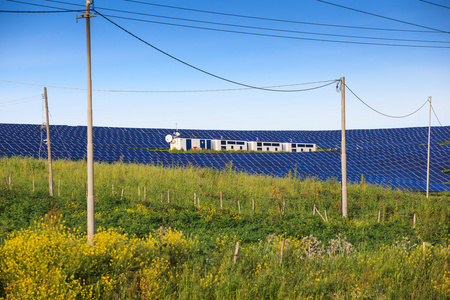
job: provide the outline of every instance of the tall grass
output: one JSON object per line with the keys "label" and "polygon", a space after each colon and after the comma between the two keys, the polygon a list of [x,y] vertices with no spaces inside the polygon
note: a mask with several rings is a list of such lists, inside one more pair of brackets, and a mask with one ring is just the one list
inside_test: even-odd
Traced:
{"label": "tall grass", "polygon": [[[420,192],[405,192],[368,184],[363,181],[349,185],[349,218],[341,218],[340,184],[335,180],[320,181],[314,178],[300,178],[294,173],[282,178],[236,172],[230,163],[225,170],[202,169],[191,166],[186,168],[117,163],[95,163],[96,240],[92,248],[86,242],[86,162],[59,160],[53,161],[54,197],[48,196],[48,169],[46,160],[14,157],[0,159],[0,297],[28,299],[56,299],[62,295],[75,299],[191,299],[195,298],[228,299],[289,299],[300,298],[347,299],[358,298],[381,299],[444,299],[450,296],[450,193],[435,193],[428,199]],[[322,215],[327,211],[328,223],[311,211],[315,203]],[[236,241],[241,243],[237,263],[232,264]],[[283,238],[287,242],[284,257],[280,265],[280,249]],[[220,209],[219,192],[223,193],[223,210]],[[201,205],[194,206],[194,192]],[[256,210],[252,211],[252,199],[256,200]],[[59,178],[61,182],[60,197],[57,193]],[[33,173],[36,191],[32,191]],[[414,213],[418,223],[412,224]],[[238,199],[242,212],[238,213]],[[12,186],[8,181],[11,172]],[[426,242],[425,253],[421,247]],[[144,202],[144,186],[147,192]]]}
{"label": "tall grass", "polygon": [[[167,194],[170,189],[171,203],[184,206],[193,204],[194,192],[199,197],[202,204],[217,208],[219,207],[219,193],[223,192],[223,206],[230,210],[237,211],[237,201],[239,199],[243,213],[251,213],[252,199],[255,199],[257,210],[274,213],[279,212],[279,203],[286,202],[286,208],[288,212],[311,211],[314,204],[321,210],[326,209],[330,218],[338,218],[341,214],[341,198],[340,183],[333,178],[324,182],[313,178],[299,178],[294,172],[284,178],[259,175],[252,175],[236,172],[230,163],[224,171],[191,166],[186,168],[177,167],[163,168],[158,166],[138,164],[127,164],[118,162],[113,164],[103,163],[95,163],[95,196],[100,203],[104,197],[112,196],[112,185],[116,195],[124,191],[124,197],[133,202],[138,202],[138,190],[139,188],[141,201],[144,196],[144,187],[146,187],[146,197],[149,202],[160,202],[162,194],[163,201],[167,201]],[[372,220],[377,218],[378,211],[381,211],[383,220],[388,220],[394,212],[410,215],[434,207],[443,207],[438,203],[448,203],[449,193],[440,193],[427,200],[421,192],[405,192],[384,187],[366,184],[362,179],[361,183],[350,184],[348,188],[349,219]],[[4,184],[12,173],[13,184],[30,190],[34,173],[37,191],[45,192],[48,188],[48,172],[46,160],[14,157],[14,158],[0,158],[0,177]],[[85,194],[86,176],[86,161],[55,160],[53,164],[53,185],[56,194],[59,179],[61,183],[61,198],[80,198]]]}

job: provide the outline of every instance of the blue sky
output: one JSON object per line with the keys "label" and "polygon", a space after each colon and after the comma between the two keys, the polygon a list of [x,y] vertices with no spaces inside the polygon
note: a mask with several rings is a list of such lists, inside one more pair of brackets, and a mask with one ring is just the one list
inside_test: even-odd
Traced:
{"label": "blue sky", "polygon": [[[314,0],[287,1],[224,1],[138,0],[142,2],[192,9],[266,18],[325,24],[403,30],[410,31],[373,30],[269,21],[204,13],[120,0],[95,0],[95,8],[102,14],[184,25],[295,37],[303,39],[281,38],[205,30],[109,17],[113,21],[142,39],[175,57],[206,71],[231,80],[254,86],[269,86],[322,81],[345,77],[347,85],[363,100],[377,110],[390,115],[405,115],[420,107],[431,95],[434,108],[443,126],[450,123],[450,33],[450,9],[417,0],[376,1],[336,0],[328,2],[423,26],[415,26],[362,13]],[[171,91],[166,93],[108,92],[97,91],[93,93],[94,126],[171,128],[212,129],[287,130],[315,130],[340,129],[340,111],[341,99],[335,84],[309,92],[283,93],[247,89],[217,92],[173,92],[179,91],[237,89],[241,87],[201,73],[153,49],[97,15],[91,20],[92,42],[92,70],[93,88],[104,90]],[[71,125],[87,125],[87,91],[49,87],[51,86],[86,89],[86,60],[85,19],[76,20],[77,12],[46,14],[0,13],[0,98],[0,122],[38,124],[45,121],[42,101],[43,85],[47,86],[52,124]],[[409,118],[386,118],[368,108],[346,90],[346,120],[348,129],[428,126],[428,105]],[[367,38],[353,38],[271,31],[198,23],[110,11],[105,8],[169,17],[311,33],[349,35]],[[84,0],[62,0],[58,3],[44,0],[22,0],[31,3],[70,9],[83,9]],[[0,10],[52,10],[56,9],[0,0]],[[401,47],[306,40],[302,38],[389,44],[441,46],[445,48]],[[441,43],[394,41],[385,38],[433,41]],[[450,6],[444,0],[432,0],[433,3]],[[432,125],[440,125],[433,114]],[[6,81],[36,84],[25,85]],[[79,7],[60,2],[79,4]],[[308,85],[285,88],[304,88]]]}

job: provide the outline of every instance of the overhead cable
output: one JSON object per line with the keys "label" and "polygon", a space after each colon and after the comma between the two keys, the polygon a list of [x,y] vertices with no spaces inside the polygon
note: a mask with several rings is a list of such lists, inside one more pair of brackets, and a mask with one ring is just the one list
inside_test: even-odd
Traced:
{"label": "overhead cable", "polygon": [[450,9],[450,7],[442,5],[436,3],[423,0],[418,0],[429,4],[430,4],[441,7],[448,9]]}
{"label": "overhead cable", "polygon": [[[21,104],[34,101],[41,100],[40,95],[34,95],[36,96],[32,96],[24,98],[13,100],[6,101],[2,102],[0,102],[0,106],[7,106],[12,105]],[[40,98],[37,98],[38,97]]]}
{"label": "overhead cable", "polygon": [[441,126],[443,126],[438,117],[434,109],[433,105],[431,105],[432,110],[438,122]]}
{"label": "overhead cable", "polygon": [[380,15],[360,10],[340,5],[322,0],[315,0],[326,4],[327,4],[354,11],[361,13],[370,15],[378,17],[405,24],[411,25],[417,27],[428,29],[439,32],[444,33],[450,33],[450,32],[446,31],[421,25],[400,20]]}
{"label": "overhead cable", "polygon": [[231,83],[245,87],[261,90],[267,91],[278,92],[300,92],[312,90],[321,88],[332,84],[338,80],[336,80],[331,82],[320,86],[305,89],[287,90],[273,89],[254,86],[246,84],[225,78],[212,73],[195,66],[184,61],[160,49],[139,37],[122,27],[102,14],[96,10],[94,10],[95,12],[109,22],[130,35],[147,45],[161,53],[187,66],[205,74],[218,79]]}
{"label": "overhead cable", "polygon": [[[59,138],[64,148],[64,149],[68,155],[69,159],[71,159],[71,155],[66,146],[66,143],[64,141],[64,136],[59,132],[58,127],[59,126],[54,126],[51,128],[54,128],[59,136]],[[50,118],[52,121],[51,123],[53,124],[55,123],[52,116],[51,112],[49,110],[49,114]]]}
{"label": "overhead cable", "polygon": [[[450,47],[446,46],[430,45],[397,44],[382,43],[364,42],[353,41],[335,40],[312,38],[266,34],[262,33],[246,32],[222,29],[202,27],[196,26],[170,23],[146,20],[132,18],[119,16],[105,15],[109,17],[125,19],[172,26],[222,32],[269,37],[289,39],[302,40],[337,43],[352,44],[368,45],[383,46],[398,47],[421,48],[449,49]],[[369,37],[362,37],[356,36],[320,33],[316,33],[286,30],[266,28],[240,25],[236,25],[223,23],[217,23],[217,25],[252,28],[260,30],[267,30],[276,31],[291,32],[312,35],[316,35],[331,36],[353,38],[397,41],[414,42],[437,43],[450,43],[447,41],[429,41],[425,40],[403,39]],[[156,17],[171,18],[171,17],[160,16],[134,12],[122,11],[122,12],[148,15]],[[32,5],[36,5],[36,4],[15,0],[6,0],[8,1]],[[76,4],[60,1],[48,0],[47,1],[79,6]],[[183,19],[187,21],[211,23],[213,24],[216,22],[211,22]],[[58,9],[62,9],[62,8],[50,6],[38,5],[46,7]],[[110,9],[106,8],[106,10],[121,11],[121,10]],[[177,19],[183,20],[182,18],[172,18]]]}
{"label": "overhead cable", "polygon": [[87,89],[79,88],[68,87],[54,86],[46,85],[30,83],[21,82],[13,81],[8,80],[0,79],[0,81],[6,82],[19,84],[26,85],[36,86],[45,87],[55,88],[62,89],[79,90],[85,90]]}
{"label": "overhead cable", "polygon": [[[244,88],[222,89],[197,90],[136,90],[119,90],[93,89],[93,91],[98,92],[103,92],[126,93],[191,93],[214,92],[223,92],[234,91],[247,90],[251,90],[254,88],[249,88]],[[0,79],[0,81],[19,84],[37,86],[44,87],[61,89],[80,90],[86,90],[86,88],[79,88],[69,87],[55,86],[40,84],[29,83]],[[331,84],[337,81],[333,79],[334,80],[330,80],[311,82],[299,83],[279,85],[264,86],[264,88],[289,87],[291,86],[308,85],[314,84],[329,83]]]}
{"label": "overhead cable", "polygon": [[249,35],[269,37],[282,38],[299,40],[303,40],[324,42],[365,45],[386,46],[399,47],[426,48],[445,49],[449,49],[450,46],[424,45],[400,44],[379,43],[367,42],[352,41],[338,40],[320,39],[316,38],[296,37],[292,36],[284,36],[268,34],[259,33],[245,32],[231,30],[210,28],[188,25],[177,24],[162,22],[136,19],[127,17],[114,16],[108,15],[104,15],[109,17],[140,21],[152,23],[175,26],[189,28],[200,29],[223,32],[244,34]]}
{"label": "overhead cable", "polygon": [[[125,0],[123,1],[131,2],[148,5],[168,8],[182,10],[198,12],[212,14],[230,16],[235,17],[252,19],[270,21],[289,23],[309,25],[323,26],[334,27],[347,28],[356,29],[373,30],[392,31],[415,32],[422,32],[433,33],[436,31],[410,30],[397,29],[385,28],[378,28],[368,27],[352,26],[332,24],[316,23],[297,21],[292,20],[278,19],[262,17],[243,15],[227,13],[211,11],[202,10],[189,8],[165,5],[146,2],[133,0]],[[46,0],[53,2],[59,2],[61,1],[50,0]]]}
{"label": "overhead cable", "polygon": [[[444,46],[425,46],[419,45],[397,44],[372,43],[366,42],[361,42],[341,41],[335,40],[313,39],[291,36],[287,36],[250,32],[236,31],[232,30],[213,28],[171,23],[156,21],[140,19],[128,17],[105,14],[105,16],[136,21],[152,23],[166,25],[189,28],[223,32],[251,35],[271,37],[291,39],[313,40],[317,41],[334,42],[364,44],[373,45],[392,46],[415,47],[444,48],[449,48]],[[209,22],[179,18],[166,17],[162,16],[150,15],[150,16],[173,19],[187,21],[204,23],[218,25],[254,29],[261,30],[303,34],[310,35],[314,35],[338,37],[362,39],[384,40],[391,41],[413,42],[432,43],[450,43],[450,41],[435,41],[411,39],[384,38],[380,37],[355,36],[351,35],[330,34],[302,31],[290,30],[276,29],[260,27],[241,25],[227,24],[225,23]]]}
{"label": "overhead cable", "polygon": [[0,13],[37,13],[41,14],[46,13],[59,13],[76,12],[80,12],[85,10],[72,10],[54,11],[14,11],[0,10]]}
{"label": "overhead cable", "polygon": [[[11,2],[12,2],[29,5],[37,6],[41,7],[57,9],[58,9],[63,11],[44,11],[44,13],[62,12],[77,12],[86,11],[84,10],[72,10],[66,9],[59,7],[50,6],[39,4],[26,2],[22,1],[14,0],[5,0]],[[30,11],[28,12],[32,12],[34,11]]]}
{"label": "overhead cable", "polygon": [[405,118],[410,116],[416,113],[417,112],[427,104],[429,100],[425,101],[425,103],[416,110],[406,115],[396,116],[386,114],[379,111],[375,109],[369,105],[365,102],[359,97],[349,88],[347,84],[344,84],[351,93],[360,101],[369,108],[377,113],[386,117],[393,118]]}
{"label": "overhead cable", "polygon": [[[293,33],[312,35],[316,35],[340,37],[351,38],[364,39],[385,40],[396,41],[413,42],[436,43],[450,43],[450,41],[433,41],[427,40],[407,39],[387,38],[379,37],[357,36],[351,35],[331,34],[314,32],[306,31],[290,30],[273,28],[253,26],[234,24],[208,21],[184,18],[175,17],[152,14],[125,10],[116,9],[101,7],[96,6],[96,9],[111,11],[130,14],[159,18],[182,21],[223,26],[243,28],[278,32]],[[152,21],[119,16],[107,15],[105,16],[111,17],[120,18],[144,22],[156,23]],[[46,0],[46,1],[70,5],[77,6],[83,6],[81,5],[62,1],[52,0]],[[170,23],[165,23],[161,22],[158,24],[188,27],[182,25]],[[198,29],[215,30],[214,28],[194,27]],[[244,32],[230,31],[234,33],[251,34],[251,33]],[[287,38],[284,36],[275,36],[278,37]]]}

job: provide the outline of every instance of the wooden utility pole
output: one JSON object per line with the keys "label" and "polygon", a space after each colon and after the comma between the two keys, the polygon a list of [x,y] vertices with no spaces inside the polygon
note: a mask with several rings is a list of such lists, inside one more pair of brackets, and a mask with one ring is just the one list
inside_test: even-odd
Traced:
{"label": "wooden utility pole", "polygon": [[87,57],[87,93],[88,103],[87,146],[87,211],[87,231],[89,244],[93,243],[95,231],[95,217],[94,194],[94,171],[93,148],[93,122],[92,99],[92,90],[91,67],[91,49],[90,26],[90,18],[94,16],[90,11],[90,7],[93,3],[93,0],[86,0],[86,13],[83,15],[78,15],[77,18],[86,18],[86,35]]}
{"label": "wooden utility pole", "polygon": [[427,163],[427,179],[426,194],[426,198],[430,197],[429,196],[429,187],[430,169],[430,148],[431,130],[431,108],[432,110],[431,101],[431,95],[429,98],[429,105],[430,103],[429,112],[429,121],[428,140],[428,144]]}
{"label": "wooden utility pole", "polygon": [[47,94],[47,89],[48,88],[44,87],[44,97],[45,101],[46,117],[46,121],[47,141],[48,154],[49,174],[49,195],[53,197],[53,184],[52,167],[51,148],[50,136],[49,123],[48,101]]}
{"label": "wooden utility pole", "polygon": [[345,117],[345,77],[341,77],[341,123],[342,127],[341,138],[341,168],[342,176],[341,174],[342,196],[342,216],[347,217],[348,210],[347,199],[347,169],[346,146],[346,140]]}

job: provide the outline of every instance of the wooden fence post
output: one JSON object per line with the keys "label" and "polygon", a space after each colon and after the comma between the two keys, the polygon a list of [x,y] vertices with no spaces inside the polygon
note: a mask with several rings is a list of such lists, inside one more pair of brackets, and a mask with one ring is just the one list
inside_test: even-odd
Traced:
{"label": "wooden fence post", "polygon": [[146,202],[146,186],[144,186],[144,202]]}
{"label": "wooden fence post", "polygon": [[314,203],[313,210],[313,215],[315,215],[316,207],[316,206]]}
{"label": "wooden fence post", "polygon": [[413,228],[417,227],[416,226],[416,215],[414,212],[413,221]]}
{"label": "wooden fence post", "polygon": [[112,184],[112,195],[114,195],[114,184]]}
{"label": "wooden fence post", "polygon": [[237,260],[239,248],[239,240],[236,244],[236,246],[234,256],[233,265],[235,265]]}
{"label": "wooden fence post", "polygon": [[378,214],[378,223],[380,223],[381,217],[381,212],[379,209]]}
{"label": "wooden fence post", "polygon": [[32,188],[34,194],[35,191],[35,175],[33,172],[32,179]]}
{"label": "wooden fence post", "polygon": [[326,210],[324,210],[324,211],[326,222],[328,222],[328,218]]}
{"label": "wooden fence post", "polygon": [[282,213],[284,216],[285,212],[286,202],[283,200],[283,204]]}
{"label": "wooden fence post", "polygon": [[9,173],[9,187],[11,187],[12,183],[12,175],[13,174]]}
{"label": "wooden fence post", "polygon": [[285,243],[285,239],[282,240],[282,241],[280,253],[280,265],[282,264],[284,252]]}
{"label": "wooden fence post", "polygon": [[124,194],[124,190],[122,187],[121,194],[121,201],[122,199]]}
{"label": "wooden fence post", "polygon": [[141,195],[140,190],[140,186],[138,186],[138,201],[140,201],[140,193]]}
{"label": "wooden fence post", "polygon": [[239,200],[237,200],[238,204],[238,208],[239,214],[241,213],[241,209]]}
{"label": "wooden fence post", "polygon": [[255,209],[255,201],[253,197],[252,199],[252,210],[254,213]]}
{"label": "wooden fence post", "polygon": [[222,197],[223,199],[222,192],[221,190],[220,195],[220,207],[222,211],[223,208],[222,199],[223,201]]}
{"label": "wooden fence post", "polygon": [[316,212],[317,210],[317,212],[322,219],[323,221],[327,222],[327,220],[325,220],[325,219],[321,214],[319,210],[314,206],[315,210]]}
{"label": "wooden fence post", "polygon": [[197,203],[196,198],[196,194],[194,191],[194,205],[195,207]]}

